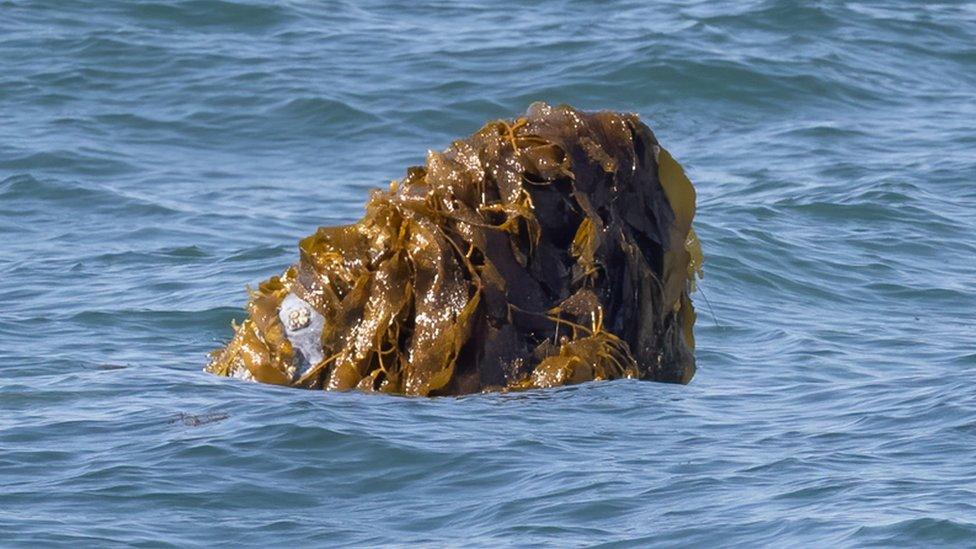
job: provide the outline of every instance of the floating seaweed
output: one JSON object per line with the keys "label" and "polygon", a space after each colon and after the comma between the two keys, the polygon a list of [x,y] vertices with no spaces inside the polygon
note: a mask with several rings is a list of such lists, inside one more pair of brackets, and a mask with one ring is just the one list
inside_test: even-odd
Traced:
{"label": "floating seaweed", "polygon": [[636,115],[608,112],[586,113],[567,107],[535,103],[517,120],[491,122],[467,139],[457,140],[445,152],[430,152],[424,167],[410,167],[405,178],[371,194],[364,217],[355,224],[322,228],[299,243],[300,260],[280,276],[273,277],[251,292],[247,319],[237,326],[231,343],[212,354],[207,370],[215,374],[312,389],[376,391],[412,395],[454,395],[482,391],[536,388],[627,377],[687,384],[695,373],[693,324],[696,318],[689,295],[703,263],[701,249],[694,232],[695,191],[683,170]]}

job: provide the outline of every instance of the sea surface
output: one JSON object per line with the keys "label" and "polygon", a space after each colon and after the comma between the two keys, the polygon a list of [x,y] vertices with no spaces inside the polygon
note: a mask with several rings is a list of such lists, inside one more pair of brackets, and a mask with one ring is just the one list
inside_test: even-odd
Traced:
{"label": "sea surface", "polygon": [[[976,546],[976,6],[973,2],[717,1],[681,2],[402,2],[0,0],[0,546],[309,546],[418,544],[460,546]],[[491,119],[515,116],[536,100],[639,113],[686,169],[700,193],[696,226],[706,254],[705,277],[696,295],[699,373],[688,387],[626,380],[544,391],[430,399],[300,391],[216,378],[201,371],[208,351],[227,341],[251,286],[297,260],[297,240],[319,227],[359,218],[368,193]]]}

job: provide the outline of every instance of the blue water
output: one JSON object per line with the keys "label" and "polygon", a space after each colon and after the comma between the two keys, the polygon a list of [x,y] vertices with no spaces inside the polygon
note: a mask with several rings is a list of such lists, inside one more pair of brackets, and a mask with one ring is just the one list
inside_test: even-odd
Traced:
{"label": "blue water", "polygon": [[[972,3],[705,1],[694,3],[496,2],[483,4],[340,2],[9,0],[0,2],[0,546],[69,545],[481,545],[976,545],[976,6]],[[357,220],[370,187],[380,187],[489,119],[513,116],[535,100],[638,112],[685,167],[699,190],[698,228],[708,263],[697,302],[698,375],[688,387],[620,380],[523,394],[417,399],[291,390],[218,379],[201,372],[206,352],[226,341],[246,299],[245,289],[297,259],[296,241],[317,226]]]}

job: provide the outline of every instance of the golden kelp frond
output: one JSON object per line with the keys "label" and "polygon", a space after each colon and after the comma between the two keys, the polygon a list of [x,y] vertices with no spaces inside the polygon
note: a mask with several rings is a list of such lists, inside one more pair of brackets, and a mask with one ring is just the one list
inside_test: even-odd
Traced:
{"label": "golden kelp frond", "polygon": [[[248,319],[235,328],[234,338],[224,349],[211,355],[209,372],[307,388],[377,391],[416,395],[459,394],[485,390],[530,388],[626,377],[687,383],[694,374],[693,308],[688,294],[704,260],[692,226],[696,192],[682,169],[635,114],[589,113],[536,103],[520,119],[491,122],[469,138],[456,141],[445,151],[429,153],[425,166],[412,168],[386,191],[374,191],[358,224],[320,229],[300,243],[300,262],[252,292]],[[296,299],[312,308],[322,327],[313,354],[295,344],[288,329],[282,302]],[[308,314],[298,314],[293,329],[308,325]]]}
{"label": "golden kelp frond", "polygon": [[639,367],[630,353],[626,344],[614,335],[607,332],[599,332],[595,334],[567,341],[560,345],[558,354],[544,358],[533,371],[529,379],[521,384],[518,388],[543,388],[580,383],[587,381],[639,377]]}

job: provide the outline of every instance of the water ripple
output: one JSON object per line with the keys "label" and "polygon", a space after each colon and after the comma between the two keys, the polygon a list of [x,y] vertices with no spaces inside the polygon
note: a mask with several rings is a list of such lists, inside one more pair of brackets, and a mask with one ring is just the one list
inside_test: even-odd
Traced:
{"label": "water ripple", "polygon": [[[594,2],[389,4],[384,2],[266,3],[238,0],[155,2],[9,0],[0,4],[0,412],[0,545],[633,545],[974,545],[976,487],[970,465],[976,434],[973,339],[976,322],[975,217],[976,9],[963,4],[752,2]],[[548,391],[429,400],[297,391],[214,378],[200,371],[207,352],[227,339],[230,322],[243,316],[244,289],[296,260],[296,241],[317,226],[358,219],[369,188],[381,186],[488,119],[511,116],[535,100],[638,112],[687,169],[699,192],[698,227],[708,262],[696,304],[699,376],[687,387],[616,381]]]}

